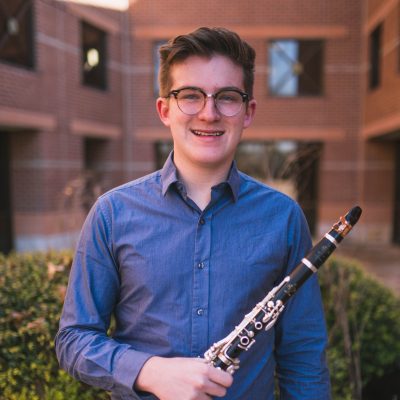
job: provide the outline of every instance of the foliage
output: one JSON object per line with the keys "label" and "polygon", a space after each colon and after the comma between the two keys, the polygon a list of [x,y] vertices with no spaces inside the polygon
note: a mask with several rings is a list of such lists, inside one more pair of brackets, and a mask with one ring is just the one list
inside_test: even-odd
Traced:
{"label": "foliage", "polygon": [[363,392],[368,383],[397,369],[400,373],[400,299],[391,291],[366,274],[356,262],[349,260],[331,258],[321,269],[319,275],[329,334],[328,362],[330,367],[334,399],[358,399],[365,398],[367,394]]}
{"label": "foliage", "polygon": [[91,388],[74,380],[59,368],[54,351],[54,341],[72,259],[72,254],[59,252],[43,254],[14,254],[6,258],[0,255],[0,399],[19,400],[105,399],[109,398],[107,394]]}
{"label": "foliage", "polygon": [[[109,399],[108,394],[75,381],[59,368],[54,351],[54,341],[72,259],[71,252],[52,252],[29,254],[13,254],[8,257],[0,256],[0,400],[75,400]],[[329,332],[328,362],[330,366],[334,398],[343,400],[361,398],[361,391],[370,381],[391,371],[400,360],[400,301],[387,289],[368,276],[353,262],[332,258],[321,269],[319,273]]]}

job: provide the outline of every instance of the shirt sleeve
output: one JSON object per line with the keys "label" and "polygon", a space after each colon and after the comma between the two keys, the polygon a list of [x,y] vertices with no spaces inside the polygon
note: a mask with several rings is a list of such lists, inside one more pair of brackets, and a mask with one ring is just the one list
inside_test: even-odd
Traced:
{"label": "shirt sleeve", "polygon": [[[326,360],[327,333],[320,290],[316,274],[314,273],[288,302],[276,326],[275,352],[277,367],[277,376],[279,381],[280,399],[285,400],[327,400],[331,398],[330,391],[330,380]],[[288,243],[289,249],[287,275],[294,269],[311,248],[311,241],[307,223],[302,212],[299,210],[291,219],[288,230]]]}
{"label": "shirt sleeve", "polygon": [[93,386],[119,393],[133,393],[132,387],[143,365],[151,355],[143,352],[137,351],[128,344],[118,342],[107,335],[110,324],[111,317],[119,295],[120,282],[117,265],[113,257],[110,236],[109,219],[103,211],[98,201],[87,217],[80,236],[70,275],[66,297],[61,317],[59,330],[55,339],[56,353],[62,368],[75,378]]}

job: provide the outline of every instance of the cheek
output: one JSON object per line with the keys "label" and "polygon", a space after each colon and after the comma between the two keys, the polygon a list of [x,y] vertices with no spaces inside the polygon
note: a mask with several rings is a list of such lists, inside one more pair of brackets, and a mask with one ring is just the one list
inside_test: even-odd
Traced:
{"label": "cheek", "polygon": [[244,127],[244,121],[243,117],[233,122],[232,123],[230,127],[231,135],[231,139],[236,142],[236,141],[240,141],[240,139],[241,139]]}
{"label": "cheek", "polygon": [[169,120],[169,127],[172,133],[174,134],[174,132],[179,133],[185,130],[188,122],[186,117],[184,116],[174,114],[172,115],[171,113]]}
{"label": "cheek", "polygon": [[183,138],[187,137],[189,131],[188,122],[185,120],[176,120],[176,119],[170,121],[170,125],[169,127],[172,137],[173,140],[178,140],[182,141]]}

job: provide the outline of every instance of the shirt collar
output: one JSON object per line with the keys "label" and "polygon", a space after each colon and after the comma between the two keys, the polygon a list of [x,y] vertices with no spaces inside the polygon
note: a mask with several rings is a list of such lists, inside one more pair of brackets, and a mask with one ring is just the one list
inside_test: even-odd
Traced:
{"label": "shirt collar", "polygon": [[165,197],[165,195],[171,185],[179,181],[176,168],[173,162],[173,150],[169,155],[162,169],[161,168],[162,189],[162,193]]}
{"label": "shirt collar", "polygon": [[[162,193],[164,197],[170,186],[178,182],[179,182],[177,170],[174,164],[173,159],[173,150],[169,155],[161,171],[162,187]],[[233,198],[236,203],[239,195],[240,185],[241,180],[237,166],[234,160],[229,172],[227,180],[221,184],[225,183],[230,187]]]}
{"label": "shirt collar", "polygon": [[226,181],[231,189],[233,197],[235,202],[238,200],[241,181],[239,171],[238,172],[236,161],[233,161],[232,164],[228,177],[227,181]]}

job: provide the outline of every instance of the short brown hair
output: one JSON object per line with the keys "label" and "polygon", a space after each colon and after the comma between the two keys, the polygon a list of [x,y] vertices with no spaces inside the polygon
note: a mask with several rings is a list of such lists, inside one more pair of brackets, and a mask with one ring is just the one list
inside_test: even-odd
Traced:
{"label": "short brown hair", "polygon": [[170,73],[171,66],[175,63],[182,62],[190,56],[195,55],[210,58],[215,54],[226,56],[236,64],[242,67],[243,71],[244,89],[248,93],[250,98],[252,98],[254,78],[255,51],[249,44],[241,39],[236,33],[224,28],[214,28],[202,27],[186,35],[180,35],[172,39],[167,43],[161,46],[159,51],[160,57],[159,82],[160,92],[160,96],[164,97],[168,95],[172,85]]}

